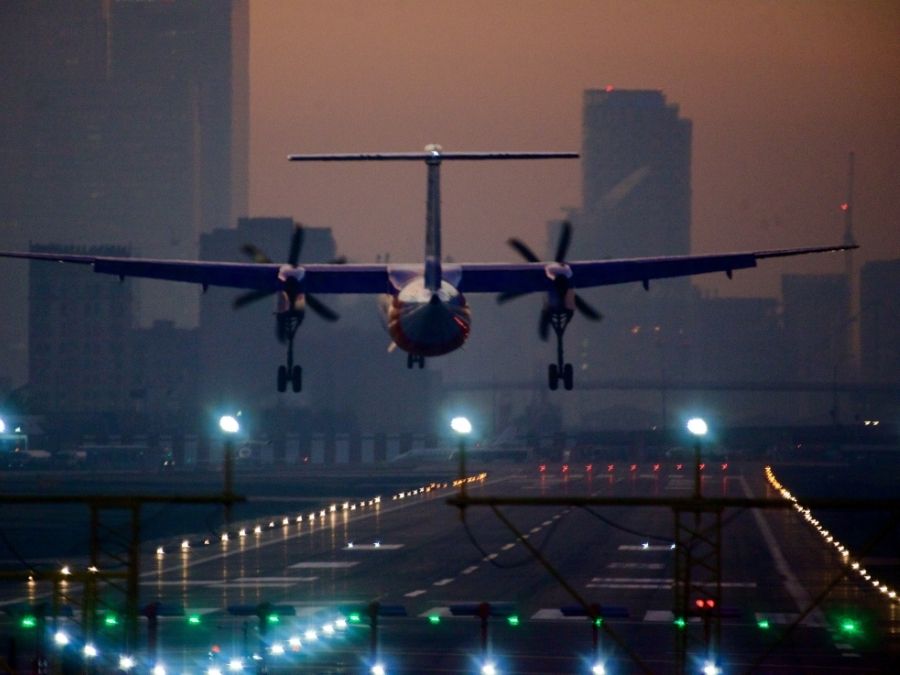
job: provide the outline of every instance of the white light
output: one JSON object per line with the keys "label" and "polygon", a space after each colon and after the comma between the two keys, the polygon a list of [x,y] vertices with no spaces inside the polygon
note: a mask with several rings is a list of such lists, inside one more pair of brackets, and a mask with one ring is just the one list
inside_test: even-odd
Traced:
{"label": "white light", "polygon": [[271,651],[272,656],[273,655],[279,656],[284,654],[285,650],[284,646],[280,643],[276,643],[272,645],[270,652]]}
{"label": "white light", "polygon": [[166,671],[165,667],[161,664],[156,664],[152,670],[152,675],[166,675]]}
{"label": "white light", "polygon": [[596,663],[592,668],[592,675],[605,675],[606,671],[605,670],[605,666],[601,663]]}
{"label": "white light", "polygon": [[497,675],[497,670],[495,665],[491,662],[487,662],[482,666],[481,671],[482,675]]}
{"label": "white light", "polygon": [[71,571],[68,565],[61,567],[60,574],[66,576],[71,575]]}
{"label": "white light", "polygon": [[206,670],[206,675],[222,675],[222,673],[221,669],[216,666],[211,666]]}
{"label": "white light", "polygon": [[291,636],[288,641],[289,646],[295,651],[300,649],[302,645],[300,638],[297,636]]}
{"label": "white light", "polygon": [[165,553],[164,552],[164,547],[161,546],[156,549],[156,553],[157,557],[164,557]]}
{"label": "white light", "polygon": [[6,425],[4,420],[0,418],[0,433],[5,433],[6,429]]}
{"label": "white light", "polygon": [[185,551],[190,549],[190,544],[188,540],[183,540],[181,543],[181,551]]}
{"label": "white light", "polygon": [[704,666],[702,671],[704,675],[718,675],[721,673],[721,669],[716,666],[713,662],[705,662]]}
{"label": "white light", "polygon": [[83,649],[83,653],[86,658],[93,658],[98,655],[98,651],[96,647],[91,643],[86,643]]}
{"label": "white light", "polygon": [[310,642],[316,641],[318,638],[316,631],[312,629],[309,629],[305,632],[304,637],[305,639]]}
{"label": "white light", "polygon": [[472,432],[472,426],[470,422],[466,417],[459,416],[453,418],[450,423],[450,425],[453,431],[459,434],[466,435]]}
{"label": "white light", "polygon": [[229,415],[225,415],[220,418],[219,423],[220,428],[223,432],[231,434],[237,433],[240,429],[239,421],[233,416]]}
{"label": "white light", "polygon": [[708,428],[707,423],[701,418],[692,418],[687,423],[687,428],[689,432],[697,436],[702,436],[706,435]]}
{"label": "white light", "polygon": [[58,646],[63,647],[69,644],[70,640],[69,636],[63,631],[57,631],[54,636],[54,641]]}
{"label": "white light", "polygon": [[386,675],[386,670],[383,664],[377,663],[372,666],[370,671],[372,675]]}
{"label": "white light", "polygon": [[135,665],[135,660],[131,656],[125,655],[121,655],[119,661],[119,669],[126,671],[131,670]]}
{"label": "white light", "polygon": [[346,629],[348,624],[347,623],[346,619],[342,618],[340,618],[335,621],[335,627],[340,630],[342,630]]}
{"label": "white light", "polygon": [[322,631],[326,636],[330,636],[334,635],[335,629],[333,624],[329,623],[322,626]]}
{"label": "white light", "polygon": [[237,658],[234,658],[229,661],[228,666],[229,670],[233,672],[238,672],[243,670],[243,663],[241,659]]}

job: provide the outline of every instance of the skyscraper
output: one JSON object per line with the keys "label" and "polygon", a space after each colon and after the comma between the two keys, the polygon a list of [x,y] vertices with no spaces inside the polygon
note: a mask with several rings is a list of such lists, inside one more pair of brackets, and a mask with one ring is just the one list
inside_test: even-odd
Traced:
{"label": "skyscraper", "polygon": [[[135,254],[154,257],[196,257],[198,234],[227,225],[246,209],[247,95],[247,0],[111,2],[106,0],[54,3],[11,0],[0,7],[0,38],[4,96],[0,108],[0,221],[20,223],[35,242],[61,241],[85,246],[99,241],[130,246]],[[195,320],[196,294],[140,283],[144,319],[167,316],[189,324]]]}

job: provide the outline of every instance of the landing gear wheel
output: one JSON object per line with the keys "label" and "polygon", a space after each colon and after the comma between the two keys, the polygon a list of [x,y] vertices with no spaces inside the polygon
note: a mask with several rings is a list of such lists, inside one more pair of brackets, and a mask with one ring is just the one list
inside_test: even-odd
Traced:
{"label": "landing gear wheel", "polygon": [[572,364],[568,363],[564,367],[563,374],[562,376],[565,390],[573,390],[573,369]]}
{"label": "landing gear wheel", "polygon": [[291,376],[292,389],[294,393],[302,391],[302,368],[298,365],[294,365],[292,369]]}
{"label": "landing gear wheel", "polygon": [[278,367],[277,382],[277,387],[279,392],[285,392],[287,387],[288,374],[286,366],[283,365]]}
{"label": "landing gear wheel", "polygon": [[559,379],[559,375],[558,368],[556,364],[550,364],[548,370],[548,381],[550,390],[554,391],[558,389]]}

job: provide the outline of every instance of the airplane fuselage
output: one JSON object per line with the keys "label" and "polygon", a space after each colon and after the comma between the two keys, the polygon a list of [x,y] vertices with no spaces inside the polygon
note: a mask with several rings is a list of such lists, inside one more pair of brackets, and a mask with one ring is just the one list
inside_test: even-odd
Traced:
{"label": "airplane fuselage", "polygon": [[408,353],[424,356],[438,356],[454,351],[463,345],[469,335],[471,323],[470,309],[462,293],[445,279],[441,281],[440,288],[434,291],[427,288],[424,277],[419,276],[412,279],[393,296],[387,308],[387,329],[395,344]]}

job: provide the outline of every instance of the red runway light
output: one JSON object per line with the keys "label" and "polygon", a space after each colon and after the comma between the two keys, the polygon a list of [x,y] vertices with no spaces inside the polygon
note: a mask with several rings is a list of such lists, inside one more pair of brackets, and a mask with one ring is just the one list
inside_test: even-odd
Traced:
{"label": "red runway light", "polygon": [[568,464],[564,464],[562,467],[562,471],[563,473],[567,473],[569,470],[569,466]]}
{"label": "red runway light", "polygon": [[609,472],[613,472],[615,467],[614,468],[614,464],[609,464],[607,468],[608,473]]}
{"label": "red runway light", "polygon": [[585,467],[585,471],[588,472],[592,472],[592,464],[587,464]]}
{"label": "red runway light", "polygon": [[683,464],[676,464],[676,470],[680,471],[683,470]]}
{"label": "red runway light", "polygon": [[722,471],[726,471],[728,467],[728,463],[723,463],[721,466]]}
{"label": "red runway light", "polygon": [[630,471],[634,472],[637,471],[637,466],[636,464],[632,464],[630,467]]}
{"label": "red runway light", "polygon": [[653,465],[653,471],[656,472],[660,471],[660,467],[661,468],[659,463]]}

